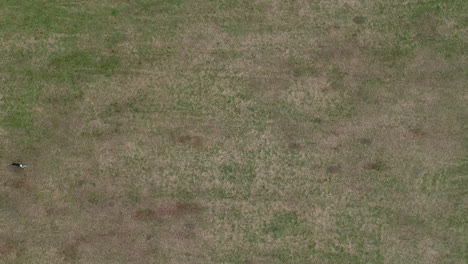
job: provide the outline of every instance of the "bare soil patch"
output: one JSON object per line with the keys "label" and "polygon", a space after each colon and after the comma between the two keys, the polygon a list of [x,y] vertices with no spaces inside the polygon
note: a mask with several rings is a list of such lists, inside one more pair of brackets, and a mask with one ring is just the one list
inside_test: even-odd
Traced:
{"label": "bare soil patch", "polygon": [[173,204],[165,204],[160,207],[157,211],[158,215],[163,216],[180,216],[189,214],[194,213],[200,210],[200,206],[199,205],[195,203],[182,201],[178,201]]}
{"label": "bare soil patch", "polygon": [[139,221],[154,221],[161,220],[165,218],[176,217],[180,217],[184,216],[198,212],[201,208],[197,203],[181,201],[176,201],[178,202],[173,202],[165,203],[161,205],[155,209],[151,209],[147,208],[138,210],[133,214],[133,218]]}
{"label": "bare soil patch", "polygon": [[15,242],[7,239],[8,240],[1,240],[0,243],[0,256],[16,256],[17,252],[17,246]]}
{"label": "bare soil patch", "polygon": [[198,146],[202,145],[203,141],[202,137],[198,136],[183,135],[185,136],[181,136],[177,137],[177,142],[184,144],[190,145],[193,146]]}

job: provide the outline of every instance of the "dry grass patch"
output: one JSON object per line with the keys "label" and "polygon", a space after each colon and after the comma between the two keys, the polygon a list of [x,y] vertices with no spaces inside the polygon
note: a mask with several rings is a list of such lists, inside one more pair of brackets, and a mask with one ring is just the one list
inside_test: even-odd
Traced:
{"label": "dry grass patch", "polygon": [[5,185],[13,188],[27,191],[32,189],[32,185],[31,185],[30,181],[25,178],[20,178],[18,179],[11,179],[6,182]]}
{"label": "dry grass patch", "polygon": [[201,137],[199,136],[178,136],[177,138],[177,142],[184,144],[186,144],[194,146],[199,146],[201,145],[203,141]]}
{"label": "dry grass patch", "polygon": [[12,258],[16,257],[18,249],[17,247],[18,247],[17,243],[15,241],[7,239],[4,239],[0,240],[0,256],[5,259]]}
{"label": "dry grass patch", "polygon": [[7,18],[0,18],[10,31],[0,39],[3,48],[0,78],[7,86],[0,98],[0,158],[6,163],[18,159],[32,166],[24,171],[8,166],[0,168],[2,174],[0,200],[3,233],[14,234],[18,240],[0,239],[0,258],[15,262],[42,263],[58,262],[81,263],[344,263],[459,262],[463,260],[463,188],[464,162],[464,104],[468,98],[465,90],[463,57],[458,54],[463,43],[459,0],[398,3],[350,1],[154,1],[145,0],[133,2],[91,2],[81,6],[63,3],[56,7],[46,1],[22,4],[3,3],[8,7]]}
{"label": "dry grass patch", "polygon": [[180,201],[170,202],[164,203],[160,205],[155,209],[140,209],[134,212],[133,216],[136,220],[145,221],[155,220],[158,221],[168,218],[173,218],[173,217],[177,218],[196,213],[200,211],[200,206],[196,203]]}

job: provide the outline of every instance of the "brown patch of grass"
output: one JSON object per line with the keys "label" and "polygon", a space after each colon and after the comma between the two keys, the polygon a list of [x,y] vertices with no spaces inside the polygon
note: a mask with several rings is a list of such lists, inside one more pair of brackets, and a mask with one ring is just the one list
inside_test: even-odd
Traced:
{"label": "brown patch of grass", "polygon": [[119,253],[124,254],[131,254],[133,259],[138,259],[142,257],[144,250],[138,245],[128,246],[128,240],[130,237],[137,240],[135,243],[139,243],[144,240],[146,240],[141,232],[141,229],[129,229],[129,226],[121,225],[117,232],[114,228],[109,229],[103,227],[101,232],[96,233],[92,232],[85,234],[81,234],[77,235],[58,252],[63,256],[65,261],[73,263],[80,261],[87,263],[96,263],[97,260],[93,257],[101,258],[92,254],[95,253],[104,251],[109,254],[108,257],[111,258]]}
{"label": "brown patch of grass", "polygon": [[15,178],[17,179],[12,179],[8,181],[7,181],[6,185],[15,189],[20,189],[29,190],[31,189],[31,185],[30,183],[27,179],[23,178]]}
{"label": "brown patch of grass", "polygon": [[67,209],[65,208],[56,207],[53,207],[45,209],[45,215],[48,216],[53,217],[66,215],[67,213]]}
{"label": "brown patch of grass", "polygon": [[302,147],[300,143],[294,142],[292,143],[291,143],[288,145],[289,149],[296,150],[302,149],[300,148]]}
{"label": "brown patch of grass", "polygon": [[420,128],[411,128],[413,129],[409,129],[410,135],[411,138],[415,139],[423,137],[427,135],[427,133]]}
{"label": "brown patch of grass", "polygon": [[16,256],[17,252],[17,246],[15,242],[7,239],[8,240],[0,240],[0,256],[8,257],[15,256]]}
{"label": "brown patch of grass", "polygon": [[165,204],[160,207],[157,211],[157,214],[161,216],[180,216],[190,214],[195,212],[199,210],[200,208],[198,204],[190,202],[179,201],[172,204]]}
{"label": "brown patch of grass", "polygon": [[184,136],[180,136],[176,138],[177,142],[184,144],[190,145],[193,146],[198,146],[202,145],[203,140],[202,137],[198,136],[194,136],[186,135]]}
{"label": "brown patch of grass", "polygon": [[311,135],[306,132],[309,128],[307,124],[302,124],[293,120],[281,120],[275,123],[276,136],[280,138],[282,142],[286,142],[282,144],[286,144],[290,150],[299,150],[306,147],[307,143],[311,141]]}
{"label": "brown patch of grass", "polygon": [[364,165],[363,168],[367,170],[372,170],[379,171],[379,172],[384,170],[385,168],[385,164],[380,160],[374,160],[376,161],[369,162]]}
{"label": "brown patch of grass", "polygon": [[79,256],[78,250],[79,244],[80,243],[78,240],[68,245],[63,248],[60,253],[64,256],[65,261],[72,261],[76,260]]}
{"label": "brown patch of grass", "polygon": [[327,167],[327,170],[326,168],[327,173],[336,174],[341,172],[342,170],[341,166],[340,165],[337,165],[333,166]]}
{"label": "brown patch of grass", "polygon": [[200,210],[200,206],[197,204],[192,202],[178,201],[176,202],[171,202],[165,203],[161,205],[156,209],[149,209],[147,208],[138,210],[133,214],[133,218],[139,221],[151,221],[160,220],[164,218],[173,217],[179,217],[195,213]]}
{"label": "brown patch of grass", "polygon": [[156,212],[154,210],[148,209],[140,209],[142,210],[138,210],[133,214],[133,218],[139,221],[145,221],[156,220],[157,216]]}
{"label": "brown patch of grass", "polygon": [[362,138],[358,139],[358,142],[363,145],[367,145],[365,146],[371,145],[372,141],[371,139],[367,138]]}

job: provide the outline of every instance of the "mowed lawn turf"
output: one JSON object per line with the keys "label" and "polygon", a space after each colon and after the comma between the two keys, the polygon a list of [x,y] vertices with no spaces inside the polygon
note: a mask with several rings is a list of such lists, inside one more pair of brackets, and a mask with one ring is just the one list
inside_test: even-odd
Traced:
{"label": "mowed lawn turf", "polygon": [[[335,1],[233,0],[111,0],[69,1],[47,0],[1,0],[0,13],[0,263],[317,263],[467,263],[468,173],[467,1],[461,0],[431,1],[339,0]],[[8,166],[11,161],[30,165],[25,169]]]}

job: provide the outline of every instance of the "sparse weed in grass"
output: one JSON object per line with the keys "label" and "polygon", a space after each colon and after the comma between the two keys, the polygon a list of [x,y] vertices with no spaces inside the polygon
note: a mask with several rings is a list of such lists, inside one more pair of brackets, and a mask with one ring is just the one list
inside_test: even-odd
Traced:
{"label": "sparse weed in grass", "polygon": [[232,164],[222,165],[221,168],[222,178],[233,184],[239,184],[248,185],[252,183],[256,176],[255,169],[252,165],[248,164],[243,165],[239,164],[235,164],[231,163]]}
{"label": "sparse weed in grass", "polygon": [[112,17],[113,16],[117,16],[119,14],[119,10],[115,9],[112,9],[111,12]]}
{"label": "sparse weed in grass", "polygon": [[357,16],[353,18],[353,22],[357,24],[364,24],[366,22],[366,18],[362,16]]}
{"label": "sparse weed in grass", "polygon": [[273,219],[267,223],[265,227],[265,232],[272,233],[275,238],[286,235],[290,233],[293,234],[299,231],[298,229],[300,223],[298,217],[297,213],[293,211],[288,212],[279,212],[274,214]]}

